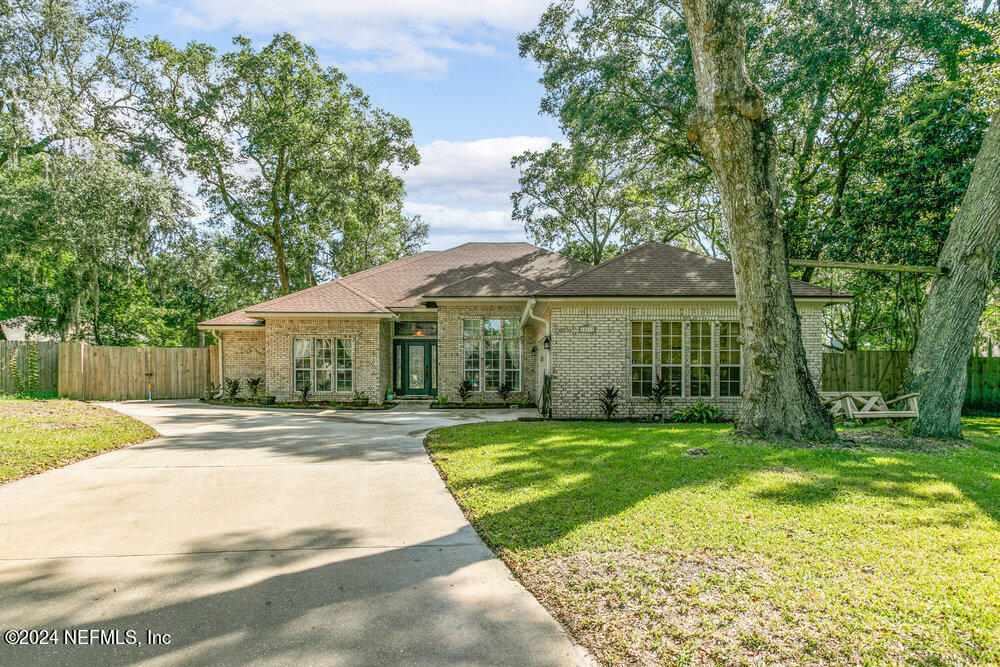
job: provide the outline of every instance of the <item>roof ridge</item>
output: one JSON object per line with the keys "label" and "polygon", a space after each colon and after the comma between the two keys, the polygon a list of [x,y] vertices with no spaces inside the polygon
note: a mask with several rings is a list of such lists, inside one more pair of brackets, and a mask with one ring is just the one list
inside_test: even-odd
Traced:
{"label": "roof ridge", "polygon": [[585,270],[576,275],[559,282],[545,290],[540,294],[545,294],[559,287],[584,276],[585,276],[610,263],[631,254],[648,245],[649,245],[657,242],[650,240],[604,261]]}
{"label": "roof ridge", "polygon": [[334,281],[342,287],[375,306],[387,312],[389,312],[388,308],[373,298],[354,288],[338,279],[337,281]]}
{"label": "roof ridge", "polygon": [[436,288],[435,292],[443,290],[481,276],[492,271],[501,271],[510,275],[520,280],[531,283],[544,289],[545,285],[534,280],[518,274],[502,267],[494,265],[486,267],[482,270]]}

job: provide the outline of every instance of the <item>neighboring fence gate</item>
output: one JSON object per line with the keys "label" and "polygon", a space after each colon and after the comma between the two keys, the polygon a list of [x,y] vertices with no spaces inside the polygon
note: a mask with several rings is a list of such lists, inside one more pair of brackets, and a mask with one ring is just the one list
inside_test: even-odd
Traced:
{"label": "neighboring fence gate", "polygon": [[155,399],[192,398],[203,396],[206,384],[218,382],[217,350],[215,346],[203,348],[155,348],[90,346],[83,342],[73,341],[58,344],[58,396],[88,400],[111,400],[144,399],[150,394]]}
{"label": "neighboring fence gate", "polygon": [[[824,353],[823,358],[822,391],[879,391],[887,398],[898,394],[902,388],[910,356],[904,351],[874,350],[860,350],[841,353]],[[989,411],[1000,411],[1000,358],[973,357],[968,360],[967,387],[965,402],[967,408]]]}

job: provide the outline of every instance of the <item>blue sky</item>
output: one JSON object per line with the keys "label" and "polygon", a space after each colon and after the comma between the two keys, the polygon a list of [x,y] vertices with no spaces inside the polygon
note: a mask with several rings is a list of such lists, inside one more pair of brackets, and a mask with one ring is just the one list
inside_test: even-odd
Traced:
{"label": "blue sky", "polygon": [[410,120],[423,163],[406,174],[408,211],[420,214],[431,225],[427,249],[440,249],[471,240],[524,240],[523,226],[510,220],[509,194],[516,184],[516,174],[508,167],[511,156],[524,150],[542,148],[560,136],[555,120],[537,113],[542,91],[533,63],[517,57],[516,35],[534,27],[548,0],[302,0],[142,0],[136,10],[135,32],[145,36],[156,34],[180,44],[196,39],[226,50],[237,33],[265,43],[276,32],[288,31],[315,47],[323,60],[340,68],[381,107]]}

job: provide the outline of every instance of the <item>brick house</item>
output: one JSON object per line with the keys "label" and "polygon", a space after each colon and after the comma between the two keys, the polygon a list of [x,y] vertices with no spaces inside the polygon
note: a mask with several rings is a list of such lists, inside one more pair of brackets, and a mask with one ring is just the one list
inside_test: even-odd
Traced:
{"label": "brick house", "polygon": [[[267,391],[281,400],[292,399],[307,381],[318,399],[346,399],[357,390],[380,402],[388,392],[401,397],[447,396],[454,400],[462,378],[471,380],[477,400],[495,400],[500,384],[509,384],[515,396],[537,399],[545,376],[551,377],[551,413],[559,418],[596,415],[598,389],[610,384],[621,388],[624,413],[647,414],[654,408],[649,396],[656,376],[669,379],[674,408],[702,399],[734,414],[739,404],[741,369],[738,319],[731,263],[651,241],[595,267],[526,243],[467,243],[445,251],[426,251],[199,323],[199,328],[213,332],[219,339],[221,377],[264,376]],[[848,301],[851,296],[793,279],[791,288],[800,314],[808,367],[818,382],[822,356],[821,323],[823,306]]]}

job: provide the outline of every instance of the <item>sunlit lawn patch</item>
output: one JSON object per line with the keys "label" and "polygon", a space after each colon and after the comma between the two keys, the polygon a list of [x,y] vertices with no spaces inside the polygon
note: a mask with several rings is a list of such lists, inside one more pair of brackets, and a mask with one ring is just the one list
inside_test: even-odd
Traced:
{"label": "sunlit lawn patch", "polygon": [[[802,448],[739,444],[724,425],[631,425],[588,423],[495,423],[446,428],[431,435],[427,443],[447,482],[481,534],[543,602],[603,661],[782,661],[891,662],[898,661],[997,662],[1000,655],[1000,419],[973,418],[966,421],[968,443],[915,452],[866,446]],[[706,457],[686,454],[691,448],[707,448]]]}
{"label": "sunlit lawn patch", "polygon": [[107,408],[71,400],[41,400],[0,397],[0,483],[70,463],[115,448],[149,439],[157,434],[153,429],[127,416]]}

